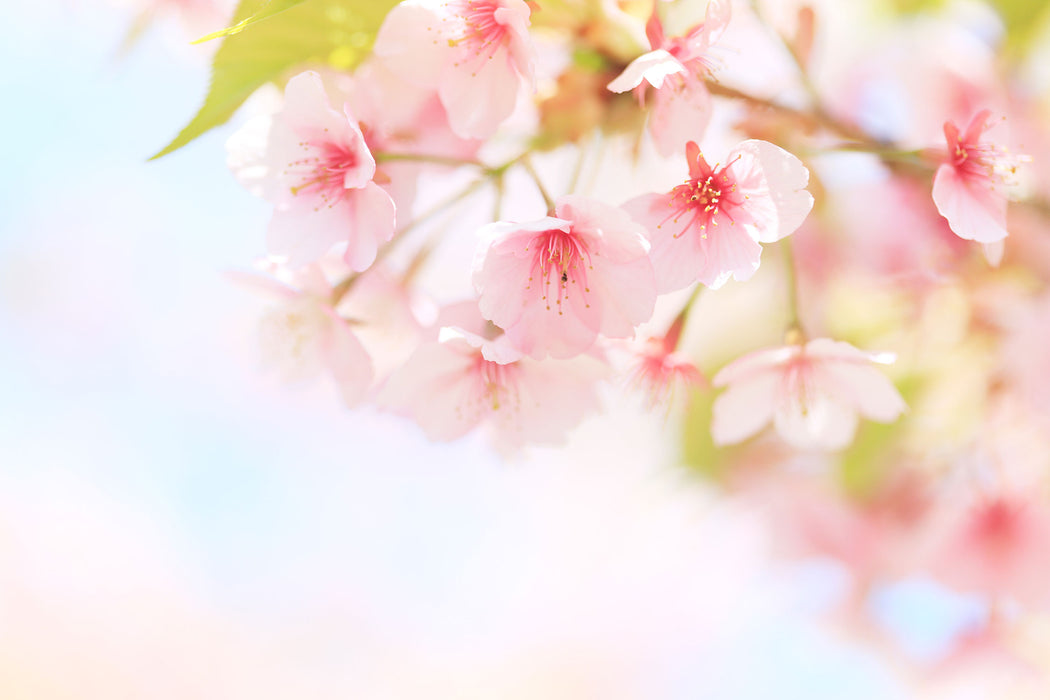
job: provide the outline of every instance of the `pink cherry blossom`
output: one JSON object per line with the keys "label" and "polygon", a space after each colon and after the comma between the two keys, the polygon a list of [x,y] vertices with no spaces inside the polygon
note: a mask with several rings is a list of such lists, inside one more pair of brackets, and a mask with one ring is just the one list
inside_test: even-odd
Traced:
{"label": "pink cherry blossom", "polygon": [[228,141],[229,165],[244,186],[276,205],[267,234],[267,250],[293,268],[316,260],[336,246],[345,246],[345,260],[353,270],[364,270],[373,263],[379,244],[392,238],[395,224],[395,206],[390,196],[373,181],[376,165],[355,118],[347,111],[341,112],[331,108],[319,74],[307,71],[292,78],[286,86],[284,108],[275,115],[252,121]]}
{"label": "pink cherry blossom", "polygon": [[[394,154],[401,157],[378,162],[374,179],[393,199],[399,211],[410,211],[415,198],[417,184],[422,172],[449,167],[427,161],[428,157],[468,160],[474,158],[481,143],[478,139],[462,139],[451,130],[446,112],[436,92],[436,86],[420,87],[402,80],[379,61],[371,60],[356,69],[353,75],[334,74],[331,79],[338,87],[338,92],[346,95],[346,101],[351,105],[369,150],[375,154]],[[419,161],[413,161],[410,156],[423,156]]]}
{"label": "pink cherry blossom", "polygon": [[1050,567],[1046,552],[1050,544],[1050,510],[1037,492],[1000,490],[994,493],[978,494],[945,512],[945,522],[932,547],[930,570],[944,583],[960,590],[981,592],[997,598],[1009,597],[1028,605],[1044,606],[1050,603],[1050,589],[1047,585]]}
{"label": "pink cherry blossom", "polygon": [[630,374],[631,382],[646,395],[650,409],[663,404],[670,409],[677,392],[706,386],[707,380],[691,359],[683,353],[676,350],[684,327],[685,315],[680,313],[663,337],[651,337],[644,341],[635,353],[635,361]]}
{"label": "pink cherry blossom", "polygon": [[755,434],[772,420],[781,438],[799,449],[836,450],[849,446],[855,432],[858,414],[880,422],[892,422],[906,409],[903,399],[888,378],[874,367],[873,363],[888,364],[894,360],[890,355],[865,353],[845,342],[819,338],[802,345],[796,344],[756,351],[737,359],[722,369],[713,379],[714,387],[729,387],[716,400],[713,407],[712,435],[716,444],[724,445],[739,442]]}
{"label": "pink cherry blossom", "polygon": [[539,362],[529,359],[511,345],[507,336],[480,317],[476,302],[467,302],[444,309],[438,323],[444,324],[435,341],[422,343],[405,364],[390,377],[379,395],[379,404],[417,421],[430,439],[446,441],[456,439],[481,425],[489,427],[500,447],[513,448],[527,442],[562,443],[569,430],[600,406],[595,383],[606,375],[606,365],[594,357],[585,355],[569,360],[550,360]]}
{"label": "pink cherry blossom", "polygon": [[[992,125],[989,121],[991,111],[983,110],[974,117],[963,134],[953,122],[946,122],[944,126],[948,155],[947,159],[938,169],[934,179],[932,195],[938,210],[948,221],[952,231],[962,238],[988,244],[1000,241],[1007,236],[1006,219],[1007,203],[1017,166],[1023,158],[1011,154],[1004,148],[984,140],[984,134]],[[989,255],[991,261],[996,257],[994,248]]]}
{"label": "pink cherry blossom", "polygon": [[513,111],[522,87],[534,88],[535,50],[528,34],[531,12],[529,4],[522,0],[408,0],[396,6],[386,17],[375,42],[374,53],[389,69],[411,83],[431,88],[436,86],[454,132],[465,138],[488,138]]}
{"label": "pink cherry blossom", "polygon": [[793,155],[773,144],[758,140],[746,140],[731,151],[724,167],[708,165],[695,142],[689,142],[685,148],[690,170],[688,179],[665,194],[644,195],[628,202],[624,208],[647,228],[652,246],[651,255],[660,294],[681,289],[697,281],[711,288],[721,287],[730,277],[740,280],[749,279],[760,266],[761,243],[774,242],[794,232],[803,222],[813,205],[813,198],[805,188],[809,177],[808,169]]}
{"label": "pink cherry blossom", "polygon": [[558,201],[554,216],[523,224],[499,222],[483,227],[472,277],[483,316],[505,330],[512,345],[536,359],[572,357],[590,349],[599,335],[614,338],[632,337],[635,327],[651,317],[656,297],[656,285],[643,229],[620,209],[581,196],[567,196]]}
{"label": "pink cherry blossom", "polygon": [[659,152],[665,156],[670,156],[688,140],[700,138],[711,117],[711,99],[703,79],[711,69],[710,47],[721,35],[730,19],[731,5],[727,0],[712,0],[707,8],[704,22],[693,28],[683,37],[666,37],[654,3],[654,9],[645,30],[652,50],[633,60],[620,75],[608,84],[608,90],[619,93],[637,89],[640,100],[644,99],[645,87],[642,83],[647,82],[655,91],[654,103],[649,119],[649,129]]}
{"label": "pink cherry blossom", "polygon": [[260,318],[259,329],[260,344],[264,366],[277,372],[286,382],[306,382],[326,373],[332,377],[346,406],[354,407],[364,399],[373,381],[374,372],[371,358],[349,325],[332,307],[332,289],[319,265],[310,265],[291,271],[270,265],[266,267],[278,274],[278,279],[252,274],[234,274],[234,280],[269,296],[276,303]]}

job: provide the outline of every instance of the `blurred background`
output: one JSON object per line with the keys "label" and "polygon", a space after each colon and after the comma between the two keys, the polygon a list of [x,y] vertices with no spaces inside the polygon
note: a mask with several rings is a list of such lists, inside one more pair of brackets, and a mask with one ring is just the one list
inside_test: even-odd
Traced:
{"label": "blurred background", "polygon": [[833,623],[848,589],[842,567],[821,559],[782,561],[770,555],[769,535],[755,506],[722,496],[677,464],[677,434],[662,415],[628,403],[581,426],[566,449],[535,449],[505,460],[476,435],[446,446],[428,443],[414,424],[365,409],[347,412],[328,385],[287,388],[261,371],[254,340],[261,301],[227,281],[222,273],[257,256],[269,206],[243,192],[223,165],[224,128],[157,162],[145,162],[185,122],[206,86],[209,45],[189,46],[179,17],[153,24],[127,51],[121,48],[136,18],[134,9],[85,3],[40,2],[5,5],[6,35],[0,46],[4,136],[0,153],[0,698],[582,698],[885,699],[914,697],[902,659],[939,660],[957,636],[979,628],[988,613],[980,602],[915,577],[874,592],[867,606],[893,653]]}

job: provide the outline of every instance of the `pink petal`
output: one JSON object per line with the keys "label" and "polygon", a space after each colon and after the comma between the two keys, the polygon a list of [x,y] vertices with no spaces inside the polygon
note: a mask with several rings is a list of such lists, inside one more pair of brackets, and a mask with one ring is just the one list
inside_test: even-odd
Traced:
{"label": "pink petal", "polygon": [[808,170],[797,157],[776,145],[760,140],[747,140],[738,145],[729,155],[729,162],[740,156],[729,168],[737,183],[739,193],[748,197],[739,207],[745,210],[756,241],[766,243],[776,241],[796,231],[812,209],[814,199],[806,189],[809,178]]}
{"label": "pink petal", "polygon": [[528,32],[530,24],[531,8],[522,0],[504,0],[507,4],[497,9],[493,14],[494,20],[506,28],[509,41],[508,45],[510,56],[510,60],[516,71],[529,86],[531,90],[535,90],[535,65],[537,58],[537,52]]}
{"label": "pink petal", "polygon": [[614,265],[603,264],[595,266],[588,278],[588,285],[591,297],[600,301],[600,318],[599,325],[602,335],[612,338],[627,338],[633,336],[635,327],[651,319],[656,299],[656,282],[651,262],[646,256],[631,262]]}
{"label": "pink petal", "polygon": [[493,340],[485,342],[481,347],[483,359],[500,364],[506,364],[520,360],[524,356],[522,352],[511,343],[508,337],[504,334],[499,336]]}
{"label": "pink petal", "polygon": [[649,248],[645,227],[640,223],[631,218],[627,212],[620,208],[607,205],[597,200],[577,195],[567,195],[558,200],[556,214],[561,220],[571,221],[573,232],[586,238],[588,245],[593,246],[593,252],[611,262],[618,263],[630,262],[647,256]]}
{"label": "pink petal", "polygon": [[525,361],[518,364],[517,398],[514,409],[495,412],[493,416],[500,440],[513,447],[524,442],[550,444],[562,444],[571,429],[578,425],[585,416],[601,409],[596,387],[597,382],[608,375],[607,366],[592,357],[583,356],[569,361],[548,360],[543,362]]}
{"label": "pink petal", "polygon": [[489,58],[482,56],[471,61],[472,70],[467,66],[455,66],[444,72],[438,85],[439,96],[448,114],[450,128],[461,138],[488,138],[513,111],[521,85],[521,78],[514,68],[506,48],[500,48]]}
{"label": "pink petal", "polygon": [[344,136],[349,124],[344,113],[334,110],[330,104],[322,81],[319,74],[313,71],[306,71],[291,78],[286,85],[284,93],[284,105],[277,117],[294,129],[306,126],[321,133],[327,128],[334,139]]}
{"label": "pink petal", "polygon": [[700,252],[701,262],[694,274],[697,280],[712,289],[718,289],[731,277],[741,282],[749,279],[760,266],[761,246],[747,234],[743,226],[731,226],[722,218],[719,227],[709,227],[707,238],[693,237],[694,244]]}
{"label": "pink petal", "polygon": [[390,10],[380,28],[373,47],[373,53],[385,67],[412,84],[430,89],[439,84],[442,71],[453,55],[446,38],[437,31],[442,25],[442,18],[438,13],[415,0],[405,0]]}
{"label": "pink petal", "polygon": [[906,404],[894,385],[881,371],[867,363],[863,364],[824,362],[816,365],[814,369],[820,377],[818,381],[825,385],[836,398],[855,407],[861,414],[870,419],[881,422],[893,422],[907,409]]}
{"label": "pink petal", "polygon": [[704,254],[690,239],[689,233],[677,239],[672,237],[680,227],[665,226],[665,221],[671,212],[669,194],[650,194],[633,199],[622,205],[625,211],[644,226],[649,236],[650,244],[650,257],[653,267],[658,293],[661,294],[685,288],[697,280],[697,271],[705,260]]}
{"label": "pink petal", "polygon": [[613,92],[622,93],[633,89],[640,85],[643,80],[648,81],[654,88],[660,88],[667,76],[685,72],[685,67],[667,51],[662,49],[657,49],[636,58],[627,66],[621,74],[607,85],[607,89]]}
{"label": "pink petal", "polygon": [[961,238],[989,244],[1007,237],[1006,220],[1007,197],[992,189],[992,181],[974,180],[964,176],[955,168],[948,164],[939,166],[934,179],[932,196],[938,210],[947,220],[953,232]]}
{"label": "pink petal", "polygon": [[322,348],[326,363],[336,382],[345,405],[350,408],[358,405],[365,397],[371,385],[374,375],[371,359],[360,342],[345,322],[333,314],[331,331]]}
{"label": "pink petal", "polygon": [[269,254],[283,258],[289,267],[296,268],[316,260],[340,243],[344,243],[353,230],[354,222],[354,212],[349,200],[343,199],[332,206],[326,206],[314,198],[295,197],[288,206],[276,208],[267,231],[267,249]]}
{"label": "pink petal", "polygon": [[712,110],[710,95],[702,82],[693,78],[687,78],[684,84],[679,87],[668,86],[657,91],[649,118],[649,129],[659,154],[668,157],[679,152],[686,142],[698,139],[702,136],[710,120]]}
{"label": "pink petal", "polygon": [[711,434],[716,446],[738,443],[757,433],[772,419],[778,387],[781,381],[779,372],[772,368],[731,384],[714,402],[711,429]]}
{"label": "pink petal", "polygon": [[402,367],[394,372],[380,391],[377,401],[380,406],[414,419],[430,439],[444,441],[452,440],[464,435],[477,425],[483,415],[476,410],[472,401],[471,369],[474,359],[448,343],[425,343],[414,352]]}
{"label": "pink petal", "polygon": [[796,345],[788,345],[777,347],[760,349],[749,353],[735,360],[721,369],[712,379],[712,386],[720,387],[746,380],[751,377],[769,370],[783,365],[793,358],[798,356],[802,350],[802,346]]}
{"label": "pink petal", "polygon": [[703,31],[708,45],[715,43],[721,36],[727,27],[731,18],[732,6],[730,0],[710,0],[705,13],[705,19],[703,25]]}
{"label": "pink petal", "polygon": [[558,359],[571,358],[589,350],[597,339],[601,318],[600,302],[586,306],[583,294],[570,290],[568,304],[563,304],[560,313],[556,304],[551,301],[550,308],[539,298],[540,292],[536,292],[536,299],[531,299],[516,323],[505,328],[508,337],[517,348],[534,359],[541,360],[549,356]]}
{"label": "pink petal", "polygon": [[857,416],[854,410],[832,399],[814,382],[809,386],[810,392],[803,402],[799,396],[783,397],[774,415],[774,423],[778,433],[785,441],[797,448],[832,451],[846,448],[853,439],[857,424]]}
{"label": "pink petal", "polygon": [[1003,239],[989,243],[984,243],[982,246],[983,253],[990,266],[998,268],[1001,263],[1005,250],[1005,243]]}
{"label": "pink petal", "polygon": [[227,154],[227,165],[241,185],[245,187],[250,193],[273,202],[278,194],[283,194],[287,187],[283,180],[279,177],[279,170],[273,167],[268,156],[268,146],[273,120],[271,115],[260,115],[251,119],[232,135],[226,144]]}
{"label": "pink petal", "polygon": [[866,365],[870,363],[891,364],[895,361],[895,355],[891,353],[872,353],[863,351],[848,343],[827,338],[815,338],[805,345],[805,355],[810,358],[817,358],[826,361],[850,362],[862,365]]}
{"label": "pink petal", "polygon": [[528,281],[532,259],[527,249],[537,233],[554,229],[568,230],[571,223],[561,219],[547,217],[534,222],[520,223],[499,222],[485,226],[479,232],[479,243],[474,261],[472,280],[479,297],[478,306],[483,317],[492,321],[502,328],[506,328],[518,321],[527,302],[525,298],[526,288],[531,286],[532,292],[529,296],[538,300],[540,284],[530,285]]}
{"label": "pink petal", "polygon": [[375,259],[379,242],[389,241],[394,234],[396,213],[393,201],[385,191],[374,183],[369,182],[363,189],[347,190],[346,199],[352,212],[351,228],[344,231],[344,236],[349,239],[349,246],[343,259],[355,272],[367,269]]}

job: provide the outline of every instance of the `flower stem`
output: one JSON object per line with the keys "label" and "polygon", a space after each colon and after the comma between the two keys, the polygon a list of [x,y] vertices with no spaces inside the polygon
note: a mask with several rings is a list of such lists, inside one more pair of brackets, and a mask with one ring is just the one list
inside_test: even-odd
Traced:
{"label": "flower stem", "polygon": [[789,238],[785,238],[779,243],[783,253],[786,292],[788,307],[788,321],[786,333],[789,342],[799,342],[805,339],[806,335],[800,320],[798,297],[798,283],[796,267],[792,244]]}
{"label": "flower stem", "polygon": [[553,214],[555,207],[554,201],[550,196],[527,154],[520,158],[521,165],[532,178],[549,212]]}
{"label": "flower stem", "polygon": [[695,302],[699,297],[704,288],[702,284],[697,284],[690,296],[670,325],[664,337],[664,348],[669,353],[676,350],[689,314]]}
{"label": "flower stem", "polygon": [[465,159],[435,155],[405,153],[373,152],[373,157],[377,163],[402,161],[409,162],[415,162],[456,167],[467,166],[486,168],[484,164],[479,161],[472,159]]}
{"label": "flower stem", "polygon": [[[396,243],[414,229],[475,192],[490,181],[487,176],[474,181],[464,188],[437,203],[395,233],[391,239],[377,253],[373,266],[389,255]],[[330,304],[333,308],[339,303],[362,273],[355,272],[349,275],[334,287],[330,296]]]}

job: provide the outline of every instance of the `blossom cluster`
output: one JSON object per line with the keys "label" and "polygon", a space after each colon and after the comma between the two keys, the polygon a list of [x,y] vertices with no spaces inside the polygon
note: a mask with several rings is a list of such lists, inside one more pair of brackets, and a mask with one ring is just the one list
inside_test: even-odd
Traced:
{"label": "blossom cluster", "polygon": [[[414,420],[431,440],[452,440],[483,428],[501,449],[564,441],[572,429],[620,392],[640,390],[650,405],[676,417],[685,432],[684,458],[744,494],[777,494],[771,515],[788,550],[837,558],[849,568],[858,591],[920,571],[991,601],[1050,609],[1050,571],[1039,551],[1050,544],[1050,412],[1047,356],[1050,280],[1046,195],[1028,181],[1039,163],[1007,146],[1005,122],[1032,142],[1050,139],[1032,99],[996,74],[995,52],[947,14],[912,34],[887,30],[873,46],[844,46],[827,30],[844,11],[787,1],[792,13],[762,13],[763,2],[638,3],[501,0],[404,0],[386,14],[367,60],[350,72],[304,65],[287,79],[278,109],[250,120],[228,141],[228,163],[240,183],[273,206],[260,274],[238,276],[270,294],[275,304],[261,322],[265,358],[288,378],[331,377],[348,407],[368,403]],[[720,300],[746,297],[750,287],[762,298],[729,312]],[[950,68],[955,53],[982,63],[964,75]],[[949,58],[931,62],[920,56],[924,41],[933,41]],[[605,178],[604,187],[582,183],[583,165]],[[521,214],[503,217],[505,199]]]}

